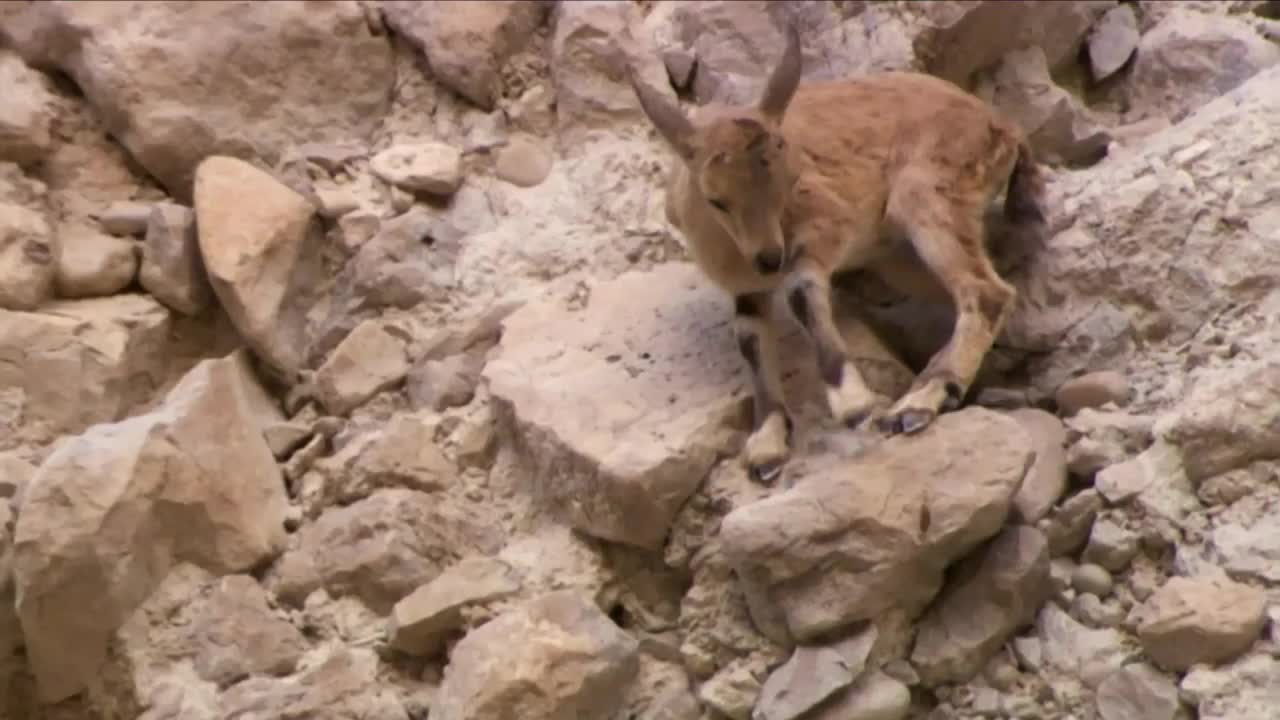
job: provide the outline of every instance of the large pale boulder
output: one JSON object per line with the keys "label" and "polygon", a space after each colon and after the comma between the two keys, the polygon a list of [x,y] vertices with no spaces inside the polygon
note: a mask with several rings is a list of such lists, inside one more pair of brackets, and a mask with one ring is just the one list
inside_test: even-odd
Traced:
{"label": "large pale boulder", "polygon": [[[1028,370],[1039,389],[1050,394],[1080,371],[1135,366],[1135,360],[1183,347],[1196,333],[1221,334],[1223,351],[1229,338],[1265,358],[1275,340],[1267,325],[1280,298],[1280,261],[1268,239],[1280,234],[1280,213],[1272,198],[1280,177],[1280,131],[1273,119],[1280,113],[1280,67],[1262,71],[1226,95],[1201,107],[1181,122],[1144,140],[1141,153],[1121,153],[1087,170],[1057,176],[1052,186],[1053,227],[1061,227],[1010,276],[1020,291],[1002,341],[1013,347],[1050,351],[1030,359]],[[1215,351],[1214,342],[1200,352]]]}
{"label": "large pale boulder", "polygon": [[303,143],[367,139],[379,126],[389,104],[395,76],[388,40],[373,34],[358,3],[352,0],[316,3],[198,2],[186,3],[122,2],[98,3],[65,2],[29,3],[4,21],[0,33],[32,65],[58,69],[73,78],[107,128],[152,176],[160,180],[180,201],[189,200],[194,170],[205,155],[226,154],[275,162],[287,147]]}
{"label": "large pale boulder", "polygon": [[[18,591],[17,606],[40,696],[50,702],[77,693],[100,668],[110,636],[179,562],[188,562],[218,573],[247,572],[283,549],[286,500],[280,472],[254,418],[250,398],[258,392],[247,356],[239,352],[222,359],[202,361],[174,388],[156,411],[113,424],[99,425],[57,447],[39,469],[28,488],[15,534],[15,573]],[[94,598],[93,612],[85,612],[86,597]]]}
{"label": "large pale boulder", "polygon": [[636,679],[638,664],[638,642],[615,625],[590,599],[576,589],[550,592],[510,611],[472,631],[454,647],[445,677],[429,713],[433,720],[505,720],[509,718],[538,718],[542,720],[572,720],[610,717],[622,707],[625,689]]}
{"label": "large pale boulder", "polygon": [[301,368],[305,326],[303,300],[315,279],[307,272],[314,260],[308,252],[314,209],[308,200],[253,165],[231,157],[215,156],[201,162],[195,177],[195,208],[201,255],[211,285],[232,322],[260,358],[279,371],[292,372]]}
{"label": "large pale boulder", "polygon": [[121,419],[130,409],[147,400],[166,378],[171,352],[169,345],[170,314],[159,304],[144,295],[121,295],[108,298],[50,303],[39,312],[11,312],[0,309],[0,429],[0,447],[11,447],[23,440],[47,443],[59,434],[79,432],[93,424]]}
{"label": "large pale boulder", "polygon": [[1005,529],[978,556],[971,559],[920,622],[911,659],[923,682],[928,686],[969,681],[1003,645],[1014,631],[1031,623],[1050,594],[1048,542],[1040,531],[1031,527],[1014,525]]}
{"label": "large pale boulder", "polygon": [[556,5],[551,53],[551,70],[556,92],[556,114],[561,131],[607,127],[619,121],[633,121],[643,117],[638,100],[626,79],[628,62],[638,71],[640,80],[667,94],[673,94],[657,52],[639,38],[630,35],[630,28],[640,22],[640,10],[635,4],[621,0],[585,0]]}
{"label": "large pale boulder", "polygon": [[978,407],[944,415],[924,434],[888,439],[853,457],[835,451],[813,455],[794,470],[799,482],[790,490],[735,509],[724,518],[720,532],[725,551],[743,585],[756,625],[768,635],[803,642],[892,610],[912,615],[922,610],[941,589],[945,567],[1000,530],[1034,455],[1031,439],[1015,420]]}
{"label": "large pale boulder", "polygon": [[0,199],[0,309],[34,310],[52,297],[58,257],[58,243],[43,212],[39,209]]}
{"label": "large pale boulder", "polygon": [[389,26],[425,54],[434,77],[440,82],[485,110],[493,110],[500,89],[501,69],[507,60],[526,45],[546,18],[550,3],[540,0],[494,0],[483,2],[446,1],[442,2],[418,2],[414,0],[384,0],[381,4],[383,14]]}
{"label": "large pale boulder", "polygon": [[1058,86],[1051,75],[1045,52],[1038,46],[1013,49],[996,65],[990,75],[989,90],[979,93],[990,98],[991,104],[1021,127],[1040,161],[1063,164],[1085,165],[1097,162],[1105,155],[1110,136],[1091,115],[1087,107],[1067,90]]}
{"label": "large pale boulder", "polygon": [[1178,121],[1190,111],[1239,86],[1263,69],[1280,63],[1280,48],[1257,32],[1243,19],[1177,8],[1164,16],[1157,25],[1144,34],[1139,41],[1131,77],[1125,87],[1125,98],[1129,104],[1145,114],[1156,114]]}
{"label": "large pale boulder", "polygon": [[863,17],[850,17],[863,12],[862,3],[847,3],[844,12],[836,4],[819,0],[796,0],[780,3],[763,0],[707,0],[696,3],[667,3],[656,6],[644,21],[644,29],[649,31],[660,48],[672,85],[690,90],[699,105],[711,102],[750,103],[758,99],[768,75],[781,57],[785,44],[785,25],[794,24],[802,34],[802,77],[806,80],[832,80],[870,70],[905,69],[913,65],[906,26],[898,7],[868,7]]}
{"label": "large pale boulder", "polygon": [[[681,262],[623,275],[592,287],[588,307],[574,310],[551,298],[530,302],[506,318],[501,343],[482,372],[498,410],[500,424],[533,472],[532,489],[538,500],[577,529],[599,538],[644,547],[657,547],[663,541],[675,515],[719,456],[739,451],[733,436],[742,426],[750,400],[750,378],[731,331],[731,301],[690,263]],[[836,319],[851,354],[872,388],[887,395],[903,392],[911,377],[872,332],[854,316],[842,314]],[[799,333],[782,338],[787,347],[803,348],[783,357],[784,372],[796,378],[788,401],[799,404],[802,391],[818,389],[813,356]]]}
{"label": "large pale boulder", "polygon": [[1075,61],[1090,29],[1096,19],[1116,5],[1115,0],[1073,0],[1061,2],[1009,3],[999,0],[981,0],[977,2],[928,4],[937,6],[926,10],[931,27],[914,38],[914,49],[928,71],[963,86],[968,86],[976,72],[992,65],[1012,50],[1029,47],[1039,48],[1045,55],[1049,69],[1054,71],[1067,63]]}
{"label": "large pale boulder", "polygon": [[1173,411],[1159,421],[1154,429],[1159,436],[1176,446],[1190,480],[1197,482],[1218,474],[1246,466],[1255,461],[1280,458],[1280,361],[1261,360],[1243,364],[1204,378]]}
{"label": "large pale boulder", "polygon": [[589,307],[575,313],[553,300],[530,303],[508,317],[499,349],[484,371],[505,427],[532,471],[535,495],[581,531],[609,540],[647,547],[659,547],[675,515],[726,446],[726,428],[740,410],[747,381],[728,326],[729,304],[688,264],[674,264],[644,273],[630,273],[594,288]]}
{"label": "large pale boulder", "polygon": [[39,73],[26,66],[12,51],[0,49],[0,87],[4,88],[4,102],[0,104],[0,162],[14,162],[24,166],[31,166],[42,160],[50,150],[52,143],[53,97]]}

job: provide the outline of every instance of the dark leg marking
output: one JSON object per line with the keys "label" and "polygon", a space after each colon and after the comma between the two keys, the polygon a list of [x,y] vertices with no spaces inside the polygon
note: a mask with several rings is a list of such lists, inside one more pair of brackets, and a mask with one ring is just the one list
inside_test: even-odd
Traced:
{"label": "dark leg marking", "polygon": [[[773,394],[764,375],[759,336],[749,327],[738,327],[737,338],[739,350],[751,372],[754,398],[753,405],[753,429],[759,429],[771,413],[779,409],[779,401]],[[735,314],[738,319],[751,319],[758,320],[764,317],[766,299],[755,295],[741,295],[735,297]],[[790,423],[790,417],[784,413],[787,422]]]}
{"label": "dark leg marking", "polygon": [[837,388],[842,384],[845,358],[844,353],[819,331],[813,309],[815,303],[811,302],[809,295],[817,291],[817,287],[812,282],[804,281],[792,289],[788,295],[788,304],[793,314],[815,342],[820,374],[825,384]]}
{"label": "dark leg marking", "polygon": [[757,318],[762,317],[764,309],[762,301],[759,297],[751,295],[740,295],[735,297],[734,302],[734,311],[736,316],[743,317]]}
{"label": "dark leg marking", "polygon": [[814,320],[812,312],[806,292],[807,287],[807,283],[793,288],[788,296],[788,303],[791,310],[795,317],[806,330],[812,333],[814,328]]}
{"label": "dark leg marking", "polygon": [[759,339],[754,333],[741,333],[738,338],[738,344],[740,352],[754,375],[760,372]]}

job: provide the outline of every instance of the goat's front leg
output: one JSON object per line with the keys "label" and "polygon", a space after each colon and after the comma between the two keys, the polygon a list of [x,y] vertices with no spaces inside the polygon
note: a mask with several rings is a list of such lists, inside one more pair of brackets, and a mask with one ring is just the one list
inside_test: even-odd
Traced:
{"label": "goat's front leg", "polygon": [[828,404],[833,417],[847,426],[855,429],[886,405],[888,399],[870,389],[855,364],[850,360],[846,346],[835,322],[831,305],[830,268],[835,262],[806,252],[799,256],[783,285],[788,305],[796,319],[807,332],[815,346],[819,372],[826,389]]}
{"label": "goat's front leg", "polygon": [[777,333],[771,318],[769,293],[752,293],[736,296],[734,326],[739,349],[751,373],[753,392],[753,427],[744,449],[744,453],[749,475],[755,482],[770,483],[777,477],[789,456],[794,424],[786,409],[783,397],[777,346]]}

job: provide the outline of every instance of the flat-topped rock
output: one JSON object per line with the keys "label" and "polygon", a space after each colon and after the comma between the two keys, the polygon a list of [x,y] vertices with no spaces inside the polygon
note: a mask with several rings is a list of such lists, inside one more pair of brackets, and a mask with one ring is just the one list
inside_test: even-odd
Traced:
{"label": "flat-topped rock", "polygon": [[742,406],[748,381],[733,342],[729,301],[703,279],[693,265],[680,262],[642,273],[629,273],[594,288],[587,308],[575,312],[554,301],[532,302],[508,317],[499,350],[483,372],[503,419],[533,470],[537,495],[550,506],[559,507],[573,527],[599,538],[652,548],[660,545],[677,510],[701,481],[719,453],[729,451],[727,428]]}
{"label": "flat-topped rock", "polygon": [[944,568],[1001,529],[1034,455],[1032,440],[1015,420],[985,409],[971,408],[941,416],[928,430],[917,435],[890,438],[853,457],[831,451],[804,458],[794,471],[799,483],[790,490],[735,509],[722,522],[720,540],[743,585],[756,625],[770,636],[787,634],[801,642],[892,610],[914,614],[925,607],[942,586]]}

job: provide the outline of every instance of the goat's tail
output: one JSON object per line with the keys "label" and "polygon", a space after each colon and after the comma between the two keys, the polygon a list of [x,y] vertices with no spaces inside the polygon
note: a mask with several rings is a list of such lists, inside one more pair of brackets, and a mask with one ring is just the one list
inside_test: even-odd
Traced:
{"label": "goat's tail", "polygon": [[1004,207],[1005,217],[1012,223],[1020,225],[1041,225],[1045,224],[1044,200],[1045,184],[1043,174],[1038,166],[1028,143],[1024,141],[1019,144],[1015,164],[1009,178]]}

